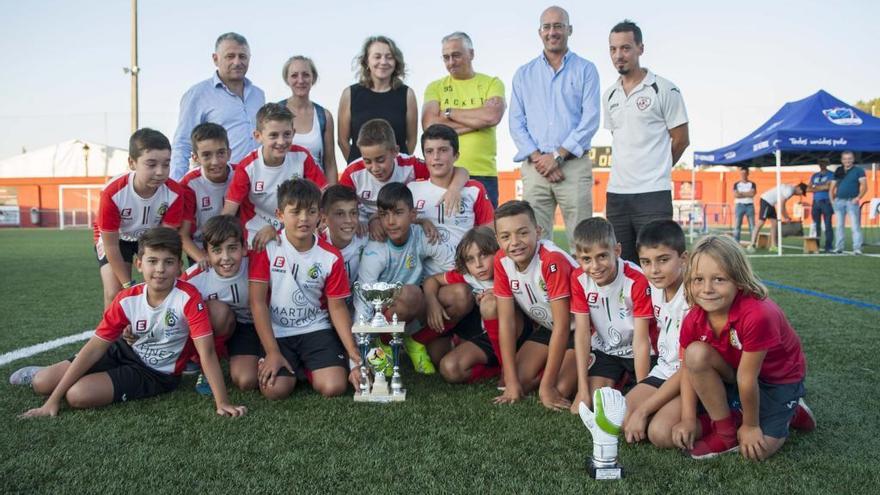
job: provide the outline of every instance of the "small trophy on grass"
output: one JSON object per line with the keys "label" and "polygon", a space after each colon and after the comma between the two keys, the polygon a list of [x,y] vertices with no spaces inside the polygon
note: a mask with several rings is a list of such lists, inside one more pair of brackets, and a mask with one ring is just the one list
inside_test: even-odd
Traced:
{"label": "small trophy on grass", "polygon": [[591,477],[598,480],[606,480],[619,479],[623,477],[624,471],[618,460],[618,437],[626,412],[626,402],[621,392],[610,387],[604,387],[593,392],[593,404],[594,410],[590,410],[582,401],[579,405],[579,415],[592,436],[593,446],[592,456],[588,460],[588,469]]}
{"label": "small trophy on grass", "polygon": [[[360,385],[353,398],[357,402],[394,402],[405,401],[406,391],[403,387],[400,372],[400,351],[405,324],[397,320],[396,314],[392,317],[392,321],[388,322],[383,312],[392,304],[402,289],[402,284],[381,282],[371,283],[363,283],[356,282],[353,287],[355,293],[364,301],[373,306],[374,314],[368,322],[361,314],[351,329],[361,354]],[[380,346],[371,350],[372,339],[379,334],[391,334],[392,366],[388,363],[387,356]],[[391,371],[390,391],[386,378],[389,367]],[[374,380],[371,380],[369,367],[372,368]]]}

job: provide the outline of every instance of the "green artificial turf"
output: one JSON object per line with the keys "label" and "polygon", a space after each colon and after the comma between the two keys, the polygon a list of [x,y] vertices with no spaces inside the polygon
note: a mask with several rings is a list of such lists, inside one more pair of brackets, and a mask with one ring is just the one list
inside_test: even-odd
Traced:
{"label": "green artificial turf", "polygon": [[[42,402],[30,390],[8,386],[7,375],[23,364],[49,364],[76,352],[77,343],[0,367],[0,493],[427,493],[877,493],[880,404],[878,397],[877,323],[880,312],[773,288],[770,295],[779,303],[802,338],[808,361],[807,400],[818,417],[819,429],[809,434],[794,433],[779,454],[764,463],[748,462],[736,454],[700,462],[646,445],[621,445],[620,456],[628,477],[619,482],[596,482],[586,475],[585,458],[592,451],[588,433],[575,415],[546,411],[534,397],[512,406],[493,406],[494,383],[459,386],[447,385],[438,377],[416,376],[405,366],[406,403],[381,405],[355,404],[349,396],[326,400],[303,386],[288,400],[270,403],[255,393],[232,391],[232,400],[249,406],[249,415],[233,420],[215,416],[211,401],[193,392],[194,378],[187,376],[177,393],[86,412],[64,409],[57,419],[18,420],[15,415]],[[0,230],[0,316],[0,353],[91,328],[100,319],[101,289],[87,231]],[[753,263],[760,276],[781,283],[880,305],[877,280],[880,258],[827,256],[811,258],[754,258]]]}

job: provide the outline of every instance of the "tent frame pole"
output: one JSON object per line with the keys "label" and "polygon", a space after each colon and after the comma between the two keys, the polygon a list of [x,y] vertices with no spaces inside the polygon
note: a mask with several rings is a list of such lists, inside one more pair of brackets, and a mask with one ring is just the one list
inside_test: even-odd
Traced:
{"label": "tent frame pole", "polygon": [[777,213],[777,255],[782,257],[782,220],[784,216],[783,213],[784,203],[781,196],[781,149],[775,150],[776,165],[775,169],[776,173],[777,199],[776,205]]}

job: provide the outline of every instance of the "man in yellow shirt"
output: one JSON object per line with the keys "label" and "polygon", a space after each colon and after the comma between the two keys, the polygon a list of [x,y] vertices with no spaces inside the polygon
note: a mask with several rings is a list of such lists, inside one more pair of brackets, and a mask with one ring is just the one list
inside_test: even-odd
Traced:
{"label": "man in yellow shirt", "polygon": [[422,111],[423,130],[434,124],[444,124],[453,128],[460,136],[460,156],[455,165],[468,169],[472,179],[480,181],[485,187],[493,206],[498,207],[498,186],[496,160],[497,145],[495,128],[502,118],[505,110],[504,84],[498,78],[475,72],[472,64],[474,56],[473,44],[469,36],[462,32],[455,32],[442,38],[442,57],[449,75],[430,83],[425,91],[424,105]]}

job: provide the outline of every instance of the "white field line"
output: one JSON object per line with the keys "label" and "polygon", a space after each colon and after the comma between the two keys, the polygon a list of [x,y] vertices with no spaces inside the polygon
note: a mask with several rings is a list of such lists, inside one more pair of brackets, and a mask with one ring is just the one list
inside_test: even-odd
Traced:
{"label": "white field line", "polygon": [[78,342],[89,339],[94,333],[94,330],[88,330],[79,333],[18,349],[4,354],[0,355],[0,366],[25,358],[51,350],[68,344]]}

